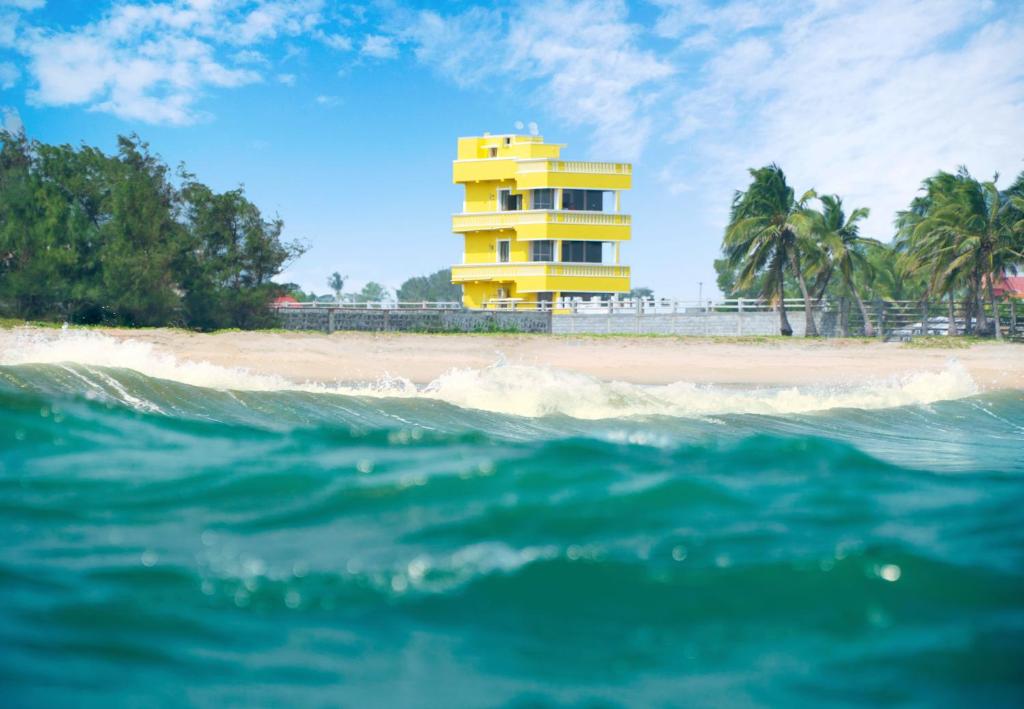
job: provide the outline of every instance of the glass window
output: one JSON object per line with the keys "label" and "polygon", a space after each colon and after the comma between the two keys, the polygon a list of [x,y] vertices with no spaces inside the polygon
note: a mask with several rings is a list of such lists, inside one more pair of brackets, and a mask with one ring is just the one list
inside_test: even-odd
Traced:
{"label": "glass window", "polygon": [[602,249],[603,242],[595,241],[562,241],[562,261],[568,262],[585,263],[602,263]]}
{"label": "glass window", "polygon": [[562,209],[567,210],[582,210],[584,206],[584,190],[574,189],[562,189]]}
{"label": "glass window", "polygon": [[554,260],[554,242],[551,240],[543,240],[539,241],[530,241],[530,261],[545,261],[549,262]]}
{"label": "glass window", "polygon": [[554,189],[550,188],[544,188],[542,189],[534,189],[532,196],[532,209],[554,209]]}
{"label": "glass window", "polygon": [[517,194],[513,195],[509,189],[500,189],[498,192],[498,205],[499,211],[517,211],[522,209],[522,194]]}
{"label": "glass window", "polygon": [[562,209],[571,210],[603,211],[603,191],[599,190],[563,189]]}
{"label": "glass window", "polygon": [[497,247],[498,263],[508,263],[510,260],[510,240],[499,240],[497,243]]}

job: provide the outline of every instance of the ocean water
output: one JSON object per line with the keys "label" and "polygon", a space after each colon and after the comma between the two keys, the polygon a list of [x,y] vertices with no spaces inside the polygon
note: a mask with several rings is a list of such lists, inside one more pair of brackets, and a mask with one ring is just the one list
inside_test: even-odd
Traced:
{"label": "ocean water", "polygon": [[0,698],[2,706],[718,706],[1021,706],[1024,701],[1024,398],[1020,391],[982,393],[953,360],[946,371],[840,389],[728,389],[680,383],[660,388],[603,383],[566,372],[502,364],[480,371],[451,372],[424,389],[399,380],[363,385],[315,386],[175,360],[141,344],[72,331],[52,342],[27,333],[0,354]]}

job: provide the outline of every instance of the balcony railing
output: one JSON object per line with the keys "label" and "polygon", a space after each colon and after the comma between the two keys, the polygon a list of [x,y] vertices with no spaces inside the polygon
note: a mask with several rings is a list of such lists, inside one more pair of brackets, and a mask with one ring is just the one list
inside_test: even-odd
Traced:
{"label": "balcony railing", "polygon": [[615,213],[587,212],[556,210],[524,210],[520,211],[467,213],[453,215],[453,231],[459,233],[463,232],[512,228],[529,224],[576,224],[594,226],[628,226],[632,223],[630,215]]}
{"label": "balcony railing", "polygon": [[539,277],[598,277],[629,278],[630,268],[626,266],[605,264],[549,262],[513,262],[507,263],[467,264],[452,266],[452,282]]}
{"label": "balcony railing", "polygon": [[580,173],[593,174],[613,174],[630,175],[632,170],[631,164],[626,163],[584,161],[568,161],[544,158],[518,160],[519,173],[548,172]]}

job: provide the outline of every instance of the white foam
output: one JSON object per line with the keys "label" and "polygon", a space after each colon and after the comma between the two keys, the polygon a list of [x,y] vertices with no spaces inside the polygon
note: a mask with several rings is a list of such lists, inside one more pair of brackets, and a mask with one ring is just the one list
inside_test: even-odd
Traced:
{"label": "white foam", "polygon": [[294,382],[284,378],[201,362],[181,361],[145,342],[118,339],[101,333],[85,331],[43,333],[37,330],[19,330],[0,338],[0,364],[72,364],[130,369],[150,377],[174,381],[193,386],[232,391],[292,391],[370,397],[424,398],[443,401],[463,408],[530,417],[560,414],[581,419],[598,419],[658,415],[696,418],[731,413],[779,414],[804,413],[837,408],[878,409],[956,399],[976,394],[979,390],[967,371],[953,359],[942,371],[923,372],[847,387],[729,388],[683,382],[654,386],[602,381],[587,375],[552,368],[501,363],[484,369],[451,370],[422,389],[403,378],[391,378],[360,386]]}

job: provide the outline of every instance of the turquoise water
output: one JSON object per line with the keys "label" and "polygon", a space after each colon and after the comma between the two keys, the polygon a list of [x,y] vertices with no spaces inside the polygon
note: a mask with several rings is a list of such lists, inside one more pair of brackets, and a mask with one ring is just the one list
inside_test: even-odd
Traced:
{"label": "turquoise water", "polygon": [[[842,395],[870,406],[763,414],[734,391],[690,390],[706,410],[717,396],[732,403],[711,415],[629,415],[642,393],[606,392],[597,416],[568,416],[572,386],[551,398],[568,402],[531,417],[454,405],[443,397],[304,391],[219,390],[148,376],[125,368],[28,363],[0,367],[0,693],[4,706],[280,705],[285,706],[669,706],[1020,705],[1024,696],[1024,402],[1019,391],[884,407],[870,391]],[[761,392],[757,401],[793,401],[793,393]]]}

